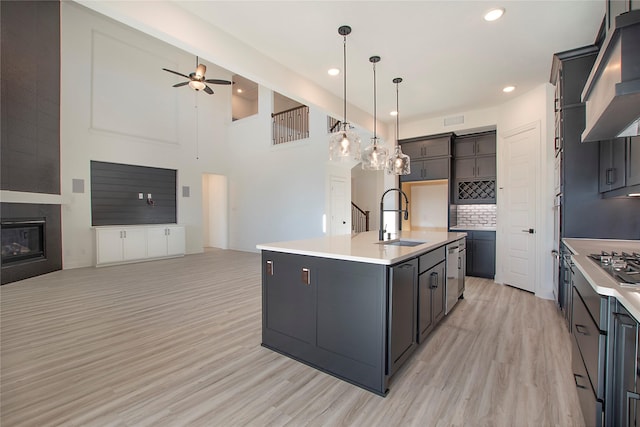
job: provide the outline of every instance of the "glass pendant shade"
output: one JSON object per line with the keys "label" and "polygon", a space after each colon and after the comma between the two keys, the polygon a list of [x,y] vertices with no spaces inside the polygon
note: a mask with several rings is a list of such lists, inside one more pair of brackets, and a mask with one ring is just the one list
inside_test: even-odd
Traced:
{"label": "glass pendant shade", "polygon": [[393,154],[389,158],[387,164],[387,173],[394,175],[410,175],[410,158],[402,152],[400,145],[397,145]]}
{"label": "glass pendant shade", "polygon": [[382,170],[386,168],[389,155],[389,150],[385,147],[380,139],[374,136],[371,140],[371,144],[366,147],[362,151],[362,170]]}
{"label": "glass pendant shade", "polygon": [[329,158],[333,161],[347,161],[351,160],[360,161],[360,138],[358,134],[352,130],[349,123],[341,123],[339,129],[330,136],[329,145]]}

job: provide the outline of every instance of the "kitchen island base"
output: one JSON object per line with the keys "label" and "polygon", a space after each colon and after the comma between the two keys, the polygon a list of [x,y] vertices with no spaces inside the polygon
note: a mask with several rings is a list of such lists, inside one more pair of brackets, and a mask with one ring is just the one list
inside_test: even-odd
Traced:
{"label": "kitchen island base", "polygon": [[[412,355],[418,345],[418,336],[421,342],[444,316],[444,258],[446,244],[464,238],[462,233],[431,233],[421,236],[414,246],[399,246],[391,242],[378,242],[375,231],[354,236],[334,236],[311,240],[258,245],[262,252],[262,346],[270,349],[381,396],[386,396],[393,376]],[[424,326],[419,332],[419,324]]]}

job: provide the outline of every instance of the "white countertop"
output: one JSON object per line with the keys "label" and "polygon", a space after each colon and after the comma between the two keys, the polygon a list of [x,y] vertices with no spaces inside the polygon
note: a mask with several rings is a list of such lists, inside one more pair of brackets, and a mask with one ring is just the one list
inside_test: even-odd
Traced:
{"label": "white countertop", "polygon": [[[378,264],[391,265],[465,237],[466,233],[457,232],[413,231],[404,231],[400,233],[399,239],[425,243],[413,247],[405,246],[396,246],[378,243],[378,231],[370,231],[362,233],[334,236],[328,236],[312,239],[261,244],[257,245],[257,249],[264,250],[360,262]],[[390,241],[398,240],[397,236]]]}
{"label": "white countertop", "polygon": [[475,226],[471,225],[473,226],[454,226],[450,227],[450,230],[454,230],[456,231],[460,230],[479,231],[496,231],[496,226]]}
{"label": "white countertop", "polygon": [[572,258],[575,265],[585,277],[597,293],[601,295],[612,296],[618,299],[629,312],[638,320],[640,320],[640,289],[630,288],[620,286],[617,281],[602,269],[597,262],[589,258],[589,254],[598,253],[603,250],[609,252],[613,251],[640,252],[640,240],[587,239],[565,238],[563,241],[573,253]]}

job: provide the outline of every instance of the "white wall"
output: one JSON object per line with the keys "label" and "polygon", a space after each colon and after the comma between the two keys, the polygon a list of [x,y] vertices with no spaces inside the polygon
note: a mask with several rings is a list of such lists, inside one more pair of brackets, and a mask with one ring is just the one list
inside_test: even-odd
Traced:
{"label": "white wall", "polygon": [[[61,2],[61,181],[63,244],[63,267],[70,268],[93,265],[94,259],[94,237],[91,227],[90,160],[177,169],[178,189],[189,185],[192,194],[187,199],[178,191],[177,220],[186,227],[186,253],[201,252],[203,247],[202,230],[202,172],[225,174],[228,166],[223,157],[226,125],[231,119],[229,87],[216,87],[216,95],[197,93],[187,87],[171,88],[180,78],[160,69],[164,67],[187,73],[195,67],[195,57],[70,2]],[[207,62],[207,77],[230,79],[231,74]],[[80,194],[71,192],[72,179],[84,179],[86,192]]]}
{"label": "white wall", "polygon": [[227,156],[229,185],[229,240],[231,249],[256,251],[255,244],[322,236],[322,216],[325,212],[325,167],[328,154],[328,137],[326,131],[326,115],[314,108],[310,108],[310,138],[272,146],[271,137],[271,120],[272,92],[265,87],[259,86],[259,115],[233,122],[229,128]]}

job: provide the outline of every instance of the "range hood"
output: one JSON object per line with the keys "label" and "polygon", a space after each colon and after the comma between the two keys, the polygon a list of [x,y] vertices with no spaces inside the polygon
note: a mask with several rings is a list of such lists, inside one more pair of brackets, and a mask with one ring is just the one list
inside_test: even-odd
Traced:
{"label": "range hood", "polygon": [[611,139],[616,137],[635,136],[640,134],[640,10],[635,10],[618,15],[615,19],[615,26],[611,28],[604,42],[582,92],[582,100],[586,105],[586,126],[581,138],[583,142],[587,142]]}

